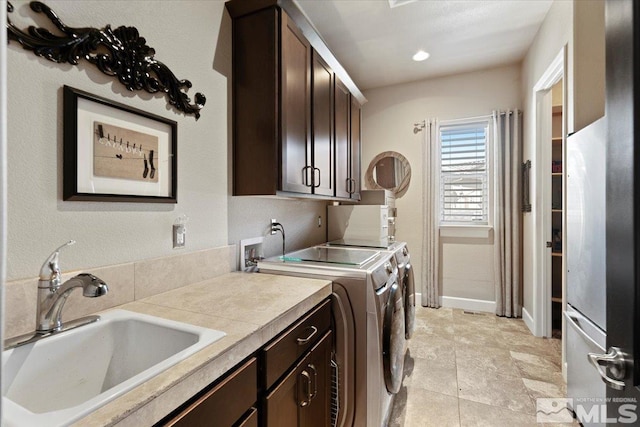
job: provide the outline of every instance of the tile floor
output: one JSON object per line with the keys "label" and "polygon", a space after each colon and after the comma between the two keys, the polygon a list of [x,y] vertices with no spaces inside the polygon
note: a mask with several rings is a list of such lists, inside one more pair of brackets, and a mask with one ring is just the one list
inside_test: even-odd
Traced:
{"label": "tile floor", "polygon": [[[469,314],[457,309],[431,309],[419,307],[416,312],[415,332],[409,343],[402,389],[397,396],[388,427],[457,426],[517,427],[536,426],[536,397],[566,397],[566,387],[561,372],[561,340],[537,338],[532,335],[522,320],[501,318],[488,313]],[[546,427],[554,424],[539,424]]]}

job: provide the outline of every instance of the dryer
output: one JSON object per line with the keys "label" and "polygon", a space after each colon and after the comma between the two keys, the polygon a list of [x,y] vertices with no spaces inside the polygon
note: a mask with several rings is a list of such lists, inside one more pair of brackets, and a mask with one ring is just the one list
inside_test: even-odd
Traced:
{"label": "dryer", "polygon": [[404,297],[405,327],[405,335],[406,339],[410,339],[413,333],[415,322],[415,289],[414,274],[410,260],[410,254],[406,242],[397,242],[387,238],[376,240],[346,238],[328,242],[324,245],[329,246],[371,249],[390,252],[394,254],[398,269],[398,276]]}
{"label": "dryer", "polygon": [[406,346],[404,336],[404,307],[399,291],[397,263],[391,252],[367,249],[332,247],[320,245],[287,254],[283,257],[268,258],[257,263],[260,273],[266,273],[328,279],[332,281],[332,293],[335,336],[336,386],[335,413],[332,417],[333,425],[338,427],[363,426],[385,426],[388,421],[394,396],[401,383]]}

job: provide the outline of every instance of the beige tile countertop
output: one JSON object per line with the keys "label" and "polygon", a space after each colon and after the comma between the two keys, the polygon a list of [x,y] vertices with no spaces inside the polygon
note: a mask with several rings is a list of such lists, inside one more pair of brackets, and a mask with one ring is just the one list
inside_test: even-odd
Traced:
{"label": "beige tile countertop", "polygon": [[226,336],[76,422],[73,426],[151,426],[269,341],[317,304],[331,294],[331,281],[253,273],[230,273],[209,280],[186,286],[119,306],[118,308],[156,316],[218,330],[225,331]]}

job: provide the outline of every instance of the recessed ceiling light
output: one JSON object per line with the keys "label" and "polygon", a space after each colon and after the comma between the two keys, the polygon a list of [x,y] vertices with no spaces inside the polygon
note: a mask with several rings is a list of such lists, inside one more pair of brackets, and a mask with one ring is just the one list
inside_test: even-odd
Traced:
{"label": "recessed ceiling light", "polygon": [[415,61],[423,61],[429,58],[430,56],[430,54],[429,53],[422,50],[421,50],[414,54],[412,58]]}

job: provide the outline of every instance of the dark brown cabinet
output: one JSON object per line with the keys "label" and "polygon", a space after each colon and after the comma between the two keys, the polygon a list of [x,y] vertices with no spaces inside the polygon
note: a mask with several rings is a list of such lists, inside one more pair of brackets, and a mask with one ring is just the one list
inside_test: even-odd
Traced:
{"label": "dark brown cabinet", "polygon": [[[286,192],[311,193],[313,188],[313,180],[311,138],[310,132],[311,128],[311,47],[294,23],[283,12],[281,28],[281,78],[280,83],[282,100],[281,111],[282,140],[281,159],[282,168],[280,189]],[[250,126],[250,118],[244,118],[243,122]],[[237,139],[235,143],[242,144],[243,142]],[[243,159],[237,159],[242,163]]]}
{"label": "dark brown cabinet", "polygon": [[[353,174],[354,152],[351,147],[344,158],[345,143],[350,145],[353,134],[350,128],[351,110],[348,103],[345,112],[344,97],[336,99],[335,74],[322,57],[315,51],[291,17],[279,7],[277,1],[232,0],[226,3],[233,22],[233,195],[288,195],[329,198],[353,198],[355,187],[359,187],[359,173]],[[338,141],[335,131],[341,132]],[[359,149],[357,163],[359,170]],[[337,118],[337,108],[341,109]]]}
{"label": "dark brown cabinet", "polygon": [[328,196],[335,196],[333,126],[334,122],[333,111],[333,88],[334,76],[333,72],[317,53],[313,50],[312,95],[312,114],[313,120],[312,137],[313,156],[312,160],[313,174],[313,193]]}
{"label": "dark brown cabinet", "polygon": [[303,316],[263,347],[247,360],[192,398],[154,426],[198,427],[213,426],[227,427],[288,426],[329,426],[331,417],[331,353],[333,345],[331,326],[331,301],[327,299]]}
{"label": "dark brown cabinet", "polygon": [[352,95],[351,100],[350,125],[350,158],[349,162],[350,168],[350,177],[351,181],[350,194],[351,199],[357,200],[361,199],[360,193],[361,189],[361,155],[362,133],[362,122],[361,105]]}
{"label": "dark brown cabinet", "polygon": [[164,426],[189,427],[209,426],[214,425],[221,426],[244,425],[248,426],[257,425],[257,410],[255,406],[257,399],[257,359],[253,357],[228,375],[209,390],[204,392],[192,402],[168,419],[158,424]]}
{"label": "dark brown cabinet", "polygon": [[361,147],[361,107],[357,100],[352,96],[344,84],[336,76],[335,81],[335,93],[334,97],[335,119],[336,197],[360,200]]}
{"label": "dark brown cabinet", "polygon": [[292,426],[319,427],[326,427],[330,425],[330,380],[331,332],[329,331],[285,377],[265,398],[266,425],[282,427]]}
{"label": "dark brown cabinet", "polygon": [[264,426],[330,426],[331,356],[332,342],[330,301],[326,300],[266,346],[262,351],[265,396],[262,403]]}
{"label": "dark brown cabinet", "polygon": [[335,115],[335,155],[336,177],[336,196],[343,198],[350,198],[352,185],[351,177],[350,152],[350,119],[351,99],[350,92],[338,78],[335,78],[335,93],[334,97]]}

